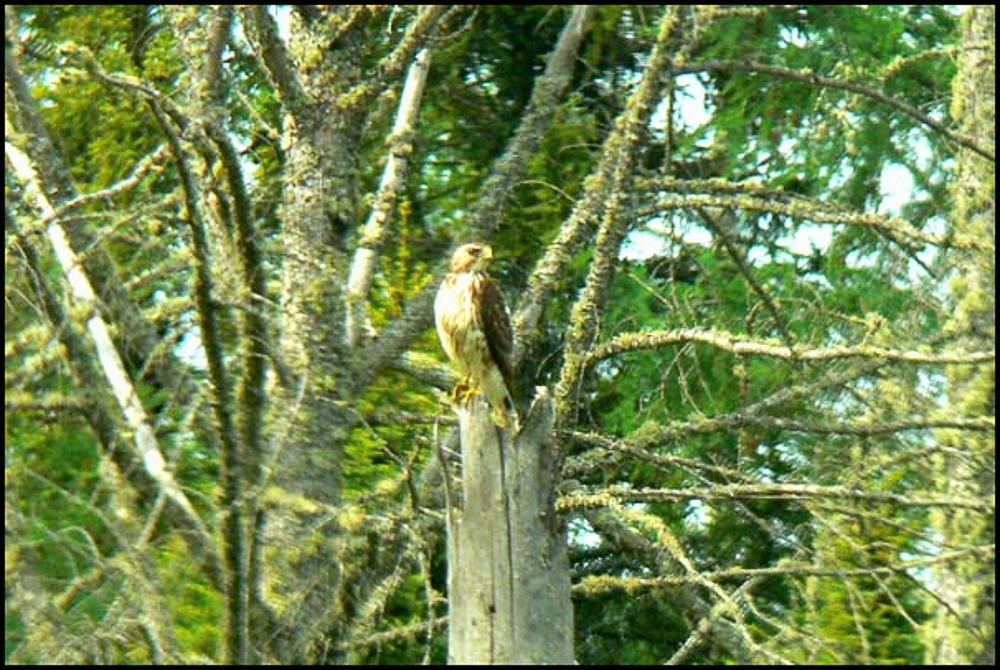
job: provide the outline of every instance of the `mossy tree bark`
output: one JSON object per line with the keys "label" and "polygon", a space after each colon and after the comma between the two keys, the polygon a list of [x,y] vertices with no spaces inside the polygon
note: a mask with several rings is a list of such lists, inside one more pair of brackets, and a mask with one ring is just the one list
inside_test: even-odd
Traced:
{"label": "mossy tree bark", "polygon": [[[947,604],[931,621],[928,628],[927,662],[946,665],[975,664],[993,665],[995,660],[995,553],[971,552],[960,560],[941,564],[936,576],[940,584],[938,591]],[[995,146],[995,8],[991,6],[970,6],[963,20],[963,32],[952,104],[952,115],[964,134],[986,148]],[[938,484],[946,495],[992,502],[995,495],[995,435],[991,432],[969,434],[958,431],[941,431],[938,438],[946,448],[936,464]],[[952,266],[955,276],[950,287],[956,303],[950,326],[953,332],[963,333],[966,346],[989,348],[995,340],[995,258],[991,251],[975,253],[958,267]],[[953,189],[955,204],[952,219],[955,239],[995,243],[995,163],[967,149],[958,152]],[[949,371],[948,400],[959,416],[995,415],[995,366],[956,367]],[[938,510],[934,516],[936,526],[948,547],[991,547],[995,541],[995,514],[991,506],[989,513],[971,510]]]}

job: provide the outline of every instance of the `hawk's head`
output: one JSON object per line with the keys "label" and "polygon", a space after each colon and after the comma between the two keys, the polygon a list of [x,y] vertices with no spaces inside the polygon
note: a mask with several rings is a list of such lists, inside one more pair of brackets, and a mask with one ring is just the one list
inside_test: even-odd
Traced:
{"label": "hawk's head", "polygon": [[486,244],[473,243],[463,245],[456,250],[453,255],[451,260],[450,269],[451,273],[457,273],[477,271],[484,271],[488,268],[489,263],[493,256],[491,247]]}

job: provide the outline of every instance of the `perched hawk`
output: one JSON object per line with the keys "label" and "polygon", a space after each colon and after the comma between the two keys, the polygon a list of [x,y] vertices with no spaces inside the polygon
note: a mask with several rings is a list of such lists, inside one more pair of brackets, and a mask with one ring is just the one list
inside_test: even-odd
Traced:
{"label": "perched hawk", "polygon": [[480,391],[492,408],[492,419],[500,427],[517,429],[517,416],[511,392],[513,372],[513,332],[510,314],[500,288],[485,272],[493,255],[491,247],[485,244],[467,244],[458,248],[451,259],[450,270],[437,293],[434,310],[437,330],[442,346],[462,377],[452,394],[455,399],[466,399]]}

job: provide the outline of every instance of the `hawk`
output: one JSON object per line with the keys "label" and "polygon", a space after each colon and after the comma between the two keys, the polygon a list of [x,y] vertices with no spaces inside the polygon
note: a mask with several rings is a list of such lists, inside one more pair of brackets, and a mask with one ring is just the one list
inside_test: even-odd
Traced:
{"label": "hawk", "polygon": [[437,294],[434,307],[437,332],[443,348],[463,378],[452,392],[452,398],[465,400],[480,391],[491,407],[493,423],[503,428],[516,427],[518,420],[511,391],[513,374],[513,332],[510,314],[499,286],[489,277],[486,270],[493,256],[490,245],[474,243],[460,246],[451,257],[450,269]]}

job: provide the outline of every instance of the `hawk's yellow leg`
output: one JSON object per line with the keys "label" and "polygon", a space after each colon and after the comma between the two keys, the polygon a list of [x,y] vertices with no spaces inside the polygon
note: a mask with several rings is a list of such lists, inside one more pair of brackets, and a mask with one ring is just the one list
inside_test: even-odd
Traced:
{"label": "hawk's yellow leg", "polygon": [[467,403],[471,397],[479,392],[478,385],[472,385],[470,376],[466,376],[454,387],[451,393],[452,400],[458,402]]}
{"label": "hawk's yellow leg", "polygon": [[468,403],[471,397],[479,393],[479,389],[478,385],[474,385],[468,384],[465,388],[461,394],[461,399],[463,403]]}
{"label": "hawk's yellow leg", "polygon": [[469,388],[470,377],[466,376],[462,380],[458,382],[452,390],[450,396],[453,401],[458,401],[465,398]]}

